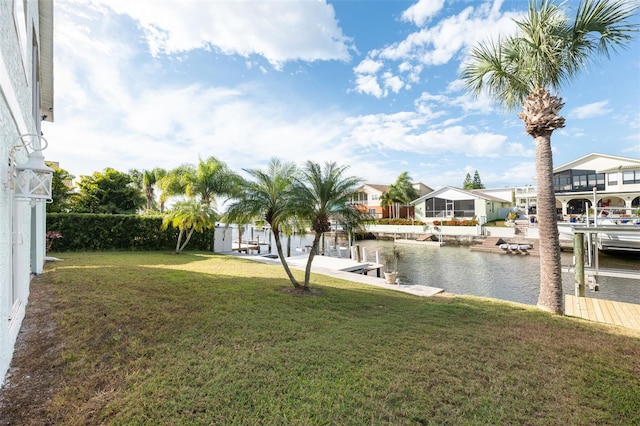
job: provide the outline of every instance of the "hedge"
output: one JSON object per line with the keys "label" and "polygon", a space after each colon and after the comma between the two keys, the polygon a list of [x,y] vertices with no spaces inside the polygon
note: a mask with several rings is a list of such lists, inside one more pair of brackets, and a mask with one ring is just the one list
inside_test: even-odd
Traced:
{"label": "hedge", "polygon": [[425,222],[410,219],[402,218],[386,218],[384,219],[378,219],[374,221],[374,224],[385,225],[425,225]]}
{"label": "hedge", "polygon": [[[156,216],[75,213],[47,213],[46,231],[58,231],[62,234],[62,238],[53,240],[50,250],[55,252],[72,251],[140,250],[144,251],[167,250],[175,250],[178,235],[179,231],[175,228],[161,229],[162,217]],[[203,233],[195,232],[186,248],[192,250],[212,250],[213,230],[208,230]]]}

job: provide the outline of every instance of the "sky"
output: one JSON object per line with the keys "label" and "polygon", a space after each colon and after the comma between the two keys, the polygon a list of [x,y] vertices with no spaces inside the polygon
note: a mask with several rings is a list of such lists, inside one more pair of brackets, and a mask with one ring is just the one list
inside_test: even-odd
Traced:
{"label": "sky", "polygon": [[[485,96],[474,98],[461,85],[458,73],[470,49],[479,42],[514,32],[515,20],[526,12],[527,0],[278,0],[232,1],[218,0],[54,0],[54,64],[55,122],[42,124],[49,146],[44,156],[77,177],[110,167],[120,171],[168,169],[214,156],[236,171],[264,168],[272,157],[297,163],[334,161],[349,168],[347,173],[373,184],[391,184],[406,170],[414,182],[421,182],[435,189],[448,185],[461,187],[466,174],[477,171],[487,188],[535,184],[535,147],[516,111],[505,111]],[[627,48],[595,62],[559,92],[565,103],[562,113],[567,126],[552,133],[554,165],[561,165],[593,152],[640,158],[640,37]],[[569,14],[575,13],[577,0],[569,0],[565,5]]]}

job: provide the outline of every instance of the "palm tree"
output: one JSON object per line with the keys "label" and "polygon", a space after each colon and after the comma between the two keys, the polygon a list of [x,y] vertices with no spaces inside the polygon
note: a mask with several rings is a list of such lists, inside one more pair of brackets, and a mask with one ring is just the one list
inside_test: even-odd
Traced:
{"label": "palm tree", "polygon": [[297,170],[295,164],[289,162],[284,163],[276,158],[272,158],[266,170],[245,170],[254,180],[242,182],[239,193],[235,195],[234,200],[228,207],[226,215],[229,220],[233,222],[239,221],[244,222],[251,218],[256,219],[263,219],[269,224],[275,241],[278,254],[284,269],[293,286],[297,288],[302,287],[293,275],[284,256],[280,237],[281,231],[287,230],[290,220],[294,214],[292,207],[292,184]]}
{"label": "palm tree", "polygon": [[[419,197],[418,191],[413,187],[412,180],[407,171],[403,171],[398,177],[395,182],[392,186],[398,203],[403,204],[405,207],[409,205],[409,203]],[[409,215],[409,209],[407,209],[407,219]]]}
{"label": "palm tree", "polygon": [[[205,229],[209,229],[214,227],[217,216],[216,212],[208,206],[194,200],[188,200],[190,201],[178,202],[170,212],[163,218],[162,229],[166,229],[171,226],[179,229],[179,233],[176,246],[176,253],[180,255],[190,240],[194,232],[204,232]],[[183,244],[182,242],[183,236],[185,239]]]}
{"label": "palm tree", "polygon": [[380,197],[380,201],[381,207],[389,209],[388,210],[388,214],[389,218],[392,218],[393,214],[392,212],[392,208],[394,203],[394,197],[392,193],[392,188],[388,187],[388,189],[382,193]]}
{"label": "palm tree", "polygon": [[314,238],[305,271],[304,289],[309,290],[311,266],[321,238],[324,233],[330,230],[330,219],[337,220],[343,223],[353,224],[366,219],[365,215],[358,211],[351,201],[356,189],[362,180],[356,177],[344,176],[348,166],[339,166],[334,162],[327,162],[323,167],[312,161],[307,161],[301,172],[301,176],[295,180],[294,187],[295,198],[294,203],[297,213],[303,220],[308,221],[314,234]]}
{"label": "palm tree", "polygon": [[229,169],[225,163],[213,157],[209,157],[206,161],[200,160],[198,166],[194,168],[186,168],[182,183],[186,195],[190,197],[198,197],[200,202],[207,206],[215,204],[215,196],[221,195],[230,197],[234,195],[241,181],[239,175]]}
{"label": "palm tree", "polygon": [[551,145],[551,136],[554,130],[564,127],[565,119],[558,114],[564,105],[561,98],[550,93],[574,79],[593,57],[600,54],[608,57],[610,52],[627,45],[639,27],[628,22],[638,8],[637,2],[622,0],[583,0],[579,5],[573,22],[558,5],[549,0],[529,0],[528,15],[516,22],[518,31],[515,35],[477,46],[471,51],[469,60],[461,69],[461,78],[467,88],[476,96],[485,90],[500,104],[511,110],[523,105],[519,117],[525,124],[526,132],[534,138],[536,149],[536,168],[538,188],[538,217],[540,237],[540,292],[537,304],[539,308],[555,313],[562,313],[562,288],[560,254],[555,197],[553,182],[553,165]]}
{"label": "palm tree", "polygon": [[185,191],[186,180],[185,175],[193,173],[193,165],[186,164],[178,167],[167,172],[157,180],[157,187],[161,191],[158,198],[159,203],[160,213],[164,213],[166,203],[171,197],[176,196],[184,195],[186,190]]}

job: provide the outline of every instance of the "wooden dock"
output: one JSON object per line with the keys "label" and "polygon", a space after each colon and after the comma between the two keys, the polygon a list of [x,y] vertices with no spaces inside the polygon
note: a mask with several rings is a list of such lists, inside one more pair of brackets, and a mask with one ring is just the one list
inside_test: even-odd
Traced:
{"label": "wooden dock", "polygon": [[640,305],[636,304],[585,297],[577,297],[566,293],[565,298],[565,315],[584,319],[597,322],[616,325],[639,331],[640,331]]}
{"label": "wooden dock", "polygon": [[253,242],[246,243],[248,242],[243,242],[239,245],[237,241],[232,244],[232,251],[238,252],[242,253],[243,252],[248,254],[251,251],[255,251],[260,254],[260,244],[252,243]]}

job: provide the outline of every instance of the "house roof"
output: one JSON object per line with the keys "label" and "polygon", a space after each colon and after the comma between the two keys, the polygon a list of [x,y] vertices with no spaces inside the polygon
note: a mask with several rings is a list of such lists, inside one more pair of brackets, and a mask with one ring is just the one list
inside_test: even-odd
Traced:
{"label": "house roof", "polygon": [[379,192],[384,192],[388,189],[388,185],[385,185],[371,184],[366,183],[362,185],[357,189],[357,192],[363,192],[364,188],[367,187]]}
{"label": "house roof", "polygon": [[597,172],[602,173],[606,172],[627,171],[631,171],[640,169],[640,161],[638,161],[638,164],[634,165],[624,165],[626,166],[621,165],[616,167],[610,168],[609,169],[597,170]]}
{"label": "house roof", "polygon": [[554,168],[553,173],[557,173],[563,171],[577,168],[581,165],[590,161],[597,159],[606,159],[611,160],[617,162],[630,163],[628,162],[640,164],[640,160],[627,157],[617,156],[607,154],[595,153],[591,153],[577,159]]}
{"label": "house roof", "polygon": [[53,1],[49,0],[38,0],[39,20],[40,75],[41,91],[41,110],[45,120],[52,122],[54,119],[54,95],[53,70]]}

